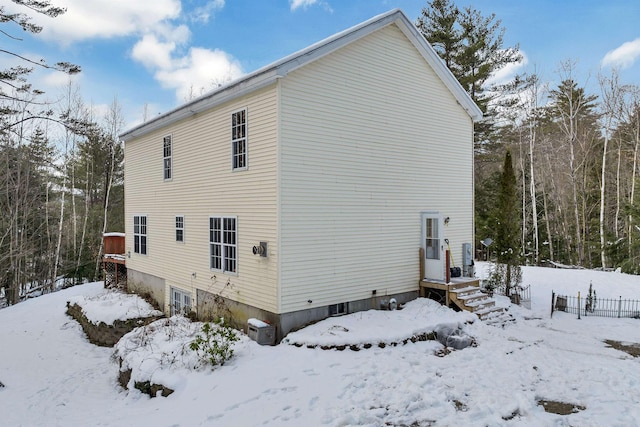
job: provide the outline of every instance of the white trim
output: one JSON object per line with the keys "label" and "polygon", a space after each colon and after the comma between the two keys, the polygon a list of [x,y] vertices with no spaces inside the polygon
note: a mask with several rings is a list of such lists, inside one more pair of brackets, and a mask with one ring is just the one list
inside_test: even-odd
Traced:
{"label": "white trim", "polygon": [[[149,256],[149,235],[148,231],[149,227],[149,218],[147,214],[133,214],[132,218],[133,222],[133,253],[138,255]],[[146,231],[144,234],[139,232],[137,234],[135,231],[135,217],[145,217],[145,225]],[[145,251],[143,254],[141,251],[135,252],[135,242],[136,234],[140,236],[145,236]],[[139,246],[141,249],[141,241]]]}
{"label": "white trim", "polygon": [[[162,147],[163,153],[163,162],[162,167],[163,177],[164,181],[171,181],[174,175],[173,172],[173,139],[172,134],[168,134],[162,137],[162,141],[163,149]],[[170,156],[165,156],[165,143],[168,137],[169,139]],[[169,158],[169,166],[168,170],[170,176],[167,178],[165,174],[166,168],[165,161]]]}
{"label": "white trim", "polygon": [[[178,287],[170,286],[169,312],[171,316],[178,314],[188,315],[192,311],[194,310],[194,299],[192,293],[183,289]],[[174,291],[180,295],[180,313],[176,313],[174,305],[175,304]],[[184,300],[185,296],[189,298],[189,305],[186,305]],[[189,307],[188,311],[184,310],[185,307]]]}
{"label": "white trim", "polygon": [[[174,217],[174,239],[176,243],[180,244],[184,244],[186,240],[186,231],[185,233],[186,222],[185,215],[177,214]],[[182,218],[182,227],[178,229],[177,222],[177,218],[180,218],[178,217]],[[182,240],[178,240],[177,237],[177,232],[178,230],[182,230]]]}
{"label": "white trim", "polygon": [[[229,275],[236,276],[238,275],[239,265],[239,259],[238,218],[237,216],[223,215],[210,215],[207,230],[209,234],[208,243],[208,258],[210,271],[218,272]],[[221,268],[219,269],[211,267],[211,247],[212,243],[210,234],[211,230],[211,219],[221,219],[221,233],[219,245],[221,250],[220,257],[220,262]],[[224,243],[224,219],[233,219],[235,224],[235,230],[233,230],[235,235],[235,243],[231,245]],[[225,263],[226,259],[224,251],[226,247],[230,246],[235,248],[235,271],[231,271],[225,270]]]}
{"label": "white trim", "polygon": [[[445,234],[443,216],[441,212],[437,211],[422,211],[420,216],[421,218],[421,245],[420,247],[424,249],[424,271],[420,272],[423,278],[437,280],[445,280],[446,252],[444,245]],[[437,221],[438,243],[440,247],[438,249],[438,258],[428,258],[426,243],[426,219],[434,219]],[[426,275],[429,268],[432,272],[436,270],[431,276]]]}
{"label": "white trim", "polygon": [[388,25],[395,23],[421,54],[427,63],[431,66],[460,104],[473,120],[482,119],[482,112],[462,87],[437,54],[405,14],[400,9],[394,9],[332,36],[260,69],[159,116],[122,133],[120,137],[125,142],[219,105],[223,103],[240,97],[274,83],[278,79],[284,77],[289,73],[337,50]]}
{"label": "white trim", "polygon": [[[238,172],[247,170],[249,162],[248,155],[249,140],[248,135],[248,107],[244,107],[239,109],[232,111],[230,115],[231,119],[231,125],[230,123],[231,133],[230,143],[231,165],[231,172]],[[245,165],[242,167],[234,168],[235,153],[234,152],[234,142],[235,142],[241,139],[233,139],[233,118],[236,114],[244,112],[244,151],[245,149],[244,155]]]}
{"label": "white trim", "polygon": [[[277,312],[281,313],[283,301],[282,296],[282,257],[282,236],[281,229],[282,201],[282,166],[277,166],[276,171],[276,234],[277,250],[278,254],[276,258],[276,302]],[[281,139],[282,131],[282,120],[277,120],[276,141],[276,165],[282,165],[282,143]],[[282,113],[282,84],[280,80],[276,86],[277,106],[277,117],[281,117]]]}

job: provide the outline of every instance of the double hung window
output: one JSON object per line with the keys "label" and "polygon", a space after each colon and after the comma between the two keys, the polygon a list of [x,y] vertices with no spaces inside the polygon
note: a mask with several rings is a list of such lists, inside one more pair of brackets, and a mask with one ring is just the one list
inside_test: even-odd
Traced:
{"label": "double hung window", "polygon": [[184,232],[185,224],[184,216],[176,216],[175,219],[175,238],[176,242],[184,242],[184,238],[185,230]]}
{"label": "double hung window", "polygon": [[232,129],[232,170],[241,170],[247,168],[247,110],[244,109],[239,111],[232,113],[232,121],[231,125]]}
{"label": "double hung window", "polygon": [[210,269],[230,273],[236,273],[237,269],[237,217],[210,217],[209,231],[210,235]]}
{"label": "double hung window", "polygon": [[168,180],[172,179],[172,136],[168,135],[163,138],[163,162],[164,176],[164,180]]}
{"label": "double hung window", "polygon": [[134,218],[134,253],[146,255],[147,253],[147,215],[135,215]]}

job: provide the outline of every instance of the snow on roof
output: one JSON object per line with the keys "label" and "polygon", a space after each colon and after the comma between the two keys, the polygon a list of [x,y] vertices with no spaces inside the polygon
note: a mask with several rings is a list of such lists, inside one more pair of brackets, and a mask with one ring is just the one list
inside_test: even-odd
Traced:
{"label": "snow on roof", "polygon": [[125,237],[125,233],[121,232],[105,232],[107,233],[103,233],[103,237]]}

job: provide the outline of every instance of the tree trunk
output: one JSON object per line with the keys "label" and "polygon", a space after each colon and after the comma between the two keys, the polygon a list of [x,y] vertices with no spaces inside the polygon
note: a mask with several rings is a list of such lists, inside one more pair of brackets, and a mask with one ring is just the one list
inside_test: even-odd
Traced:
{"label": "tree trunk", "polygon": [[542,187],[543,204],[545,223],[546,232],[547,236],[547,242],[549,249],[549,257],[551,261],[554,261],[553,238],[551,231],[550,224],[546,192],[544,184]]}
{"label": "tree trunk", "polygon": [[[86,235],[88,220],[90,205],[90,177],[89,168],[90,167],[86,167],[85,182],[85,208],[83,222],[82,230],[82,234],[79,248],[78,253],[76,265],[76,276],[78,276],[80,265],[81,267],[83,249]],[[87,166],[89,165],[89,159],[87,159]]]}
{"label": "tree trunk", "polygon": [[[633,162],[631,181],[631,189],[629,201],[629,204],[631,208],[630,211],[632,211],[635,204],[635,188],[637,169],[638,157],[638,153],[640,146],[640,117],[637,117],[635,121],[635,129],[634,135],[635,139],[634,143]],[[628,214],[628,255],[630,259],[632,256],[632,249],[633,218],[632,214]]]}
{"label": "tree trunk", "polygon": [[534,244],[534,259],[535,265],[539,265],[539,233],[538,228],[537,207],[536,194],[534,170],[534,149],[536,137],[536,133],[535,124],[530,124],[529,147],[530,179],[530,195],[532,210],[532,216],[533,238]]}
{"label": "tree trunk", "polygon": [[616,241],[620,238],[620,231],[619,227],[621,198],[621,168],[622,146],[622,139],[618,137],[617,163],[616,172],[616,203],[614,219],[614,229]]}
{"label": "tree trunk", "polygon": [[603,270],[606,268],[605,243],[604,217],[605,211],[605,200],[606,178],[606,163],[608,143],[609,139],[608,134],[605,133],[604,146],[603,150],[602,163],[602,172],[600,190],[600,213],[599,220],[600,242],[600,254],[601,266]]}

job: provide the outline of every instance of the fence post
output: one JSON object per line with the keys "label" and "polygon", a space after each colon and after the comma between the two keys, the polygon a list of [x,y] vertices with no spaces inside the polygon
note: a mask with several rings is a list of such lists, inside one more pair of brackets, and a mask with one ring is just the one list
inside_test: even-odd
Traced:
{"label": "fence post", "polygon": [[578,319],[581,319],[580,312],[580,306],[581,308],[580,299],[580,292],[578,292],[577,302],[578,302],[577,306],[578,314]]}
{"label": "fence post", "polygon": [[619,296],[618,313],[618,318],[622,317],[621,316],[621,296]]}
{"label": "fence post", "polygon": [[552,318],[554,310],[555,297],[555,293],[556,292],[552,291],[551,308],[551,313],[550,317]]}

